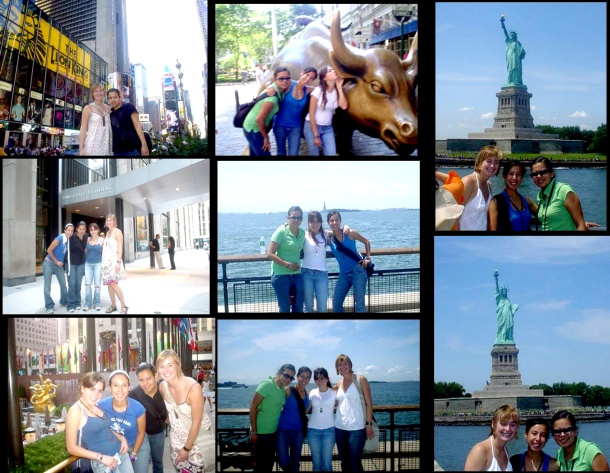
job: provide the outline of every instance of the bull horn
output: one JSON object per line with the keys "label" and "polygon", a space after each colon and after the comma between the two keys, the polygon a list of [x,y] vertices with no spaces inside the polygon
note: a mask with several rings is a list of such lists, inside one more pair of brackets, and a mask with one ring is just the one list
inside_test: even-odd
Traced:
{"label": "bull horn", "polygon": [[330,37],[332,49],[329,53],[333,64],[341,77],[347,78],[355,76],[361,77],[365,70],[366,61],[364,57],[353,53],[346,47],[340,32],[341,28],[340,12],[337,10],[332,21],[330,31]]}
{"label": "bull horn", "polygon": [[403,67],[407,73],[407,79],[412,87],[417,79],[418,71],[418,33],[416,32],[415,36],[408,55],[407,58],[401,61]]}

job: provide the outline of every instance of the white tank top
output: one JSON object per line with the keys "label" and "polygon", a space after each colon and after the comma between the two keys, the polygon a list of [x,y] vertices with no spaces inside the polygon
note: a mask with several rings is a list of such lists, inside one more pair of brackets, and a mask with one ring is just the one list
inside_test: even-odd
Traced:
{"label": "white tank top", "polygon": [[510,462],[509,454],[507,449],[504,445],[504,450],[506,454],[507,459],[509,460],[507,464],[507,468],[506,470],[502,470],[500,466],[495,457],[493,445],[492,440],[492,436],[490,436],[490,441],[492,453],[492,461],[490,467],[486,470],[489,471],[513,471],[512,466]]}
{"label": "white tank top", "polygon": [[464,206],[464,209],[459,221],[460,223],[460,230],[464,230],[487,231],[487,213],[489,204],[492,198],[491,184],[487,181],[489,193],[487,201],[485,201],[483,194],[479,186],[478,177],[478,173],[475,173],[477,181],[477,192],[474,198]]}
{"label": "white tank top", "polygon": [[327,249],[323,235],[314,235],[318,241],[317,245],[306,230],[304,243],[303,245],[304,257],[301,263],[301,267],[314,270],[327,271],[326,253]]}
{"label": "white tank top", "polygon": [[337,397],[338,405],[335,420],[335,427],[344,430],[350,431],[364,429],[365,427],[365,421],[361,403],[359,393],[353,382],[345,392],[343,389],[343,382],[337,392]]}

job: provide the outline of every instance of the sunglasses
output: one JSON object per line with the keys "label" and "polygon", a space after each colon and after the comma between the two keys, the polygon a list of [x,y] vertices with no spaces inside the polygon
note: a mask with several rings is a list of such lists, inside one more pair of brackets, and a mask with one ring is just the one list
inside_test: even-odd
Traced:
{"label": "sunglasses", "polygon": [[533,172],[529,175],[533,178],[537,177],[538,176],[544,176],[552,172],[547,169],[544,169],[544,170]]}
{"label": "sunglasses", "polygon": [[282,81],[286,81],[291,80],[291,77],[289,76],[287,77],[281,77],[277,78],[277,80]]}
{"label": "sunglasses", "polygon": [[301,215],[300,217],[294,216],[290,216],[289,218],[290,220],[301,221],[303,220],[303,218]]}
{"label": "sunglasses", "polygon": [[570,428],[560,429],[555,429],[551,431],[554,436],[558,436],[564,433],[568,435],[569,435],[576,430],[574,427],[568,427]]}
{"label": "sunglasses", "polygon": [[283,377],[292,381],[296,380],[295,379],[295,377],[291,376],[290,375],[286,373],[282,373],[282,375]]}

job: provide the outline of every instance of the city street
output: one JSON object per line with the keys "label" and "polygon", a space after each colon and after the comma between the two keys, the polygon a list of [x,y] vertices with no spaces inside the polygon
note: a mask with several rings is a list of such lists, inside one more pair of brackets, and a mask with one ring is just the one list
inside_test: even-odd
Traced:
{"label": "city street", "polygon": [[[126,264],[127,278],[120,283],[130,315],[181,314],[209,314],[209,258],[207,250],[176,250],[175,259],[176,270],[162,269],[150,269],[150,262],[148,257]],[[12,287],[3,287],[3,314],[47,314],[44,305],[44,282],[42,276],[37,276],[35,282]],[[107,287],[102,285],[101,290],[102,311],[74,311],[73,316],[102,316],[110,305]],[[57,279],[54,275],[51,287],[51,296],[55,303],[55,315],[68,314],[67,307],[59,305],[60,291]],[[166,268],[170,268],[169,257],[165,249],[162,255],[163,263]],[[85,302],[85,286],[83,278],[81,296],[83,307]],[[117,298],[118,309],[112,316],[120,315],[120,304]]]}
{"label": "city street", "polygon": [[[215,127],[218,132],[215,137],[216,147],[216,156],[238,156],[244,154],[247,144],[242,128],[233,127],[233,118],[236,112],[235,99],[235,91],[238,91],[240,104],[249,102],[257,95],[258,87],[255,81],[249,81],[246,86],[242,84],[219,85],[215,86],[216,100]],[[398,156],[395,152],[388,148],[381,140],[373,138],[356,131],[352,140],[354,155],[359,156]],[[277,152],[274,134],[270,133],[271,154],[275,156]],[[302,139],[299,155],[303,156],[307,155],[307,147],[304,139]]]}

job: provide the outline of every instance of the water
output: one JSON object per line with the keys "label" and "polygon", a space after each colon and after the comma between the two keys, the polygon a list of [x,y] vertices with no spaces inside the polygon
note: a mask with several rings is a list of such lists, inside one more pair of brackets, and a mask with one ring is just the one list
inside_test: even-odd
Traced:
{"label": "water", "polygon": [[[401,211],[397,210],[349,212],[341,213],[343,223],[356,230],[370,241],[371,249],[409,247],[418,247],[420,243],[420,214],[418,209]],[[218,255],[253,255],[259,253],[259,241],[262,234],[265,239],[265,244],[267,248],[273,232],[287,220],[285,211],[267,214],[247,213],[232,214],[218,213]],[[229,277],[251,277],[260,276],[271,277],[271,262],[262,262],[229,264],[227,270]],[[419,255],[373,256],[376,269],[420,268]],[[334,258],[327,259],[329,272],[338,272],[338,266]],[[307,231],[307,211],[305,211],[302,229]],[[218,278],[222,278],[222,267],[218,266]],[[364,250],[364,244],[357,242],[358,250]],[[323,227],[329,231],[329,225],[324,221]],[[323,220],[327,216],[323,213]]]}
{"label": "water", "polygon": [[[562,168],[554,168],[558,181],[569,184],[580,199],[586,221],[597,223],[603,227],[607,227],[606,199],[607,175],[607,170],[603,168],[582,169]],[[535,202],[539,189],[527,174],[519,187],[519,192],[523,195],[529,197]],[[494,195],[499,193],[506,187],[502,175],[502,169],[500,175],[490,179]],[[447,173],[451,170],[455,170],[462,177],[472,173],[474,168],[439,168],[441,172]],[[531,172],[526,166],[526,173]]]}
{"label": "water", "polygon": [[[372,397],[374,405],[387,405],[420,404],[420,381],[404,381],[404,382],[370,383]],[[217,393],[217,403],[218,409],[229,408],[248,408],[258,385],[248,385],[248,388],[234,388],[228,389],[218,388]],[[234,416],[218,415],[218,428],[249,428],[249,419],[248,415]],[[420,423],[420,412],[400,412],[395,414],[395,423],[402,425]],[[380,425],[389,425],[389,413],[375,413],[375,417]],[[307,392],[316,388],[316,384],[310,383],[307,388]]]}
{"label": "water", "polygon": [[[434,431],[435,459],[442,468],[447,471],[462,471],[468,454],[475,444],[488,437],[490,430],[490,426],[435,426]],[[610,422],[584,422],[578,424],[580,438],[596,443],[600,447],[606,458],[610,458]],[[511,456],[525,451],[527,447],[524,438],[524,426],[520,425],[518,440],[510,441],[507,447]],[[559,448],[552,437],[545,446],[544,451],[555,458]]]}

